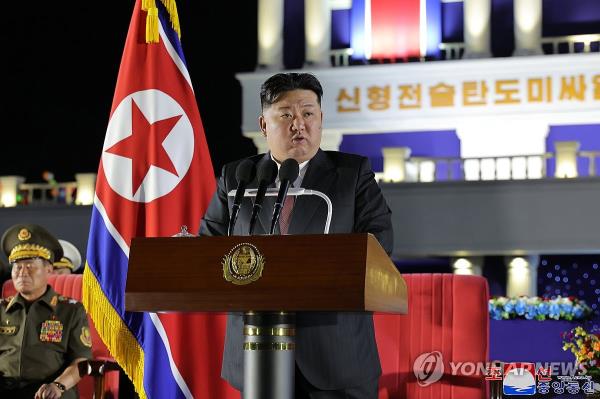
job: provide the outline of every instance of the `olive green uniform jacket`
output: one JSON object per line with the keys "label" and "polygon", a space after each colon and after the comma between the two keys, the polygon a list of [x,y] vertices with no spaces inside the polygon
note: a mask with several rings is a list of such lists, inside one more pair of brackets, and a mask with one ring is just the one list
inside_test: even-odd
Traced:
{"label": "olive green uniform jacket", "polygon": [[[53,382],[75,358],[92,358],[91,350],[92,342],[86,314],[82,304],[72,299],[61,296],[48,286],[46,293],[27,308],[27,301],[20,295],[0,300],[0,391],[15,389],[15,397],[19,389],[36,390],[44,383]],[[62,398],[77,398],[76,389],[70,389],[63,394]]]}

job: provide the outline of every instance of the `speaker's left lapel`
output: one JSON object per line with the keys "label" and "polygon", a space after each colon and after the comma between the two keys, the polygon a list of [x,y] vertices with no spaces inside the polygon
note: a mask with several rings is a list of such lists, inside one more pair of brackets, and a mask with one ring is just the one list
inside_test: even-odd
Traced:
{"label": "speaker's left lapel", "polygon": [[[309,163],[301,187],[304,188],[320,191],[330,196],[329,190],[337,175],[337,172],[334,164],[329,158],[325,152],[319,149],[317,153]],[[289,229],[289,234],[306,234],[308,229],[317,209],[326,209],[326,205],[321,198],[314,196],[299,196],[296,200],[293,211]],[[323,222],[319,221],[319,225],[325,226],[325,219],[323,216]]]}

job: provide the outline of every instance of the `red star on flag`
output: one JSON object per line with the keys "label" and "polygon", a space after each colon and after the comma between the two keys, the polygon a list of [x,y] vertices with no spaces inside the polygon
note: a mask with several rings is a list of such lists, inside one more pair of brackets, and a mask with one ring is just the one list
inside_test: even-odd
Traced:
{"label": "red star on flag", "polygon": [[128,158],[132,159],[132,193],[135,194],[141,185],[151,166],[158,167],[178,176],[176,169],[170,157],[165,150],[162,144],[173,128],[183,115],[178,115],[150,123],[141,111],[133,99],[131,112],[132,118],[132,134],[106,150],[106,152]]}

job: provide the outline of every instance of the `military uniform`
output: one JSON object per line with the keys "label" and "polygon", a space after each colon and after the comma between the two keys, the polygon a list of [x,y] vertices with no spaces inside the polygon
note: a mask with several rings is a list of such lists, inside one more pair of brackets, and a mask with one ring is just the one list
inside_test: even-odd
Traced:
{"label": "military uniform", "polygon": [[[29,301],[20,293],[13,297],[0,300],[0,398],[26,398],[31,399],[43,384],[52,382],[64,372],[76,358],[92,358],[91,348],[92,342],[87,317],[82,304],[76,301],[59,295],[47,284],[44,269],[20,269],[16,272],[13,265],[13,280],[32,289],[38,290],[42,294]],[[29,259],[41,258],[51,264],[62,257],[63,251],[58,241],[41,226],[19,224],[7,229],[1,240],[2,249],[12,264],[16,265]],[[73,399],[78,397],[75,387],[64,392],[60,398]],[[23,276],[29,276],[27,284],[23,282]],[[19,265],[24,268],[31,266]],[[14,285],[19,290],[18,283]]]}
{"label": "military uniform", "polygon": [[[0,391],[15,389],[28,390],[28,385],[35,392],[44,383],[51,382],[63,372],[64,368],[77,358],[92,358],[91,348],[92,342],[86,314],[82,304],[74,300],[58,295],[49,285],[46,293],[27,308],[26,301],[19,295],[3,299],[0,303],[0,371],[2,382]],[[74,388],[63,393],[62,398],[76,398],[77,394]]]}

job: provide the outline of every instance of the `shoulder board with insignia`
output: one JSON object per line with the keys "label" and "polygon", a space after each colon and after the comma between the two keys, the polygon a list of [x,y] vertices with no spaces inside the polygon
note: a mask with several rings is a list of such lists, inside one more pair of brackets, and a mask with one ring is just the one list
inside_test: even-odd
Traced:
{"label": "shoulder board with insignia", "polygon": [[0,301],[1,304],[6,305],[11,302],[11,300],[15,297],[13,296],[8,296],[10,297],[2,298]]}

